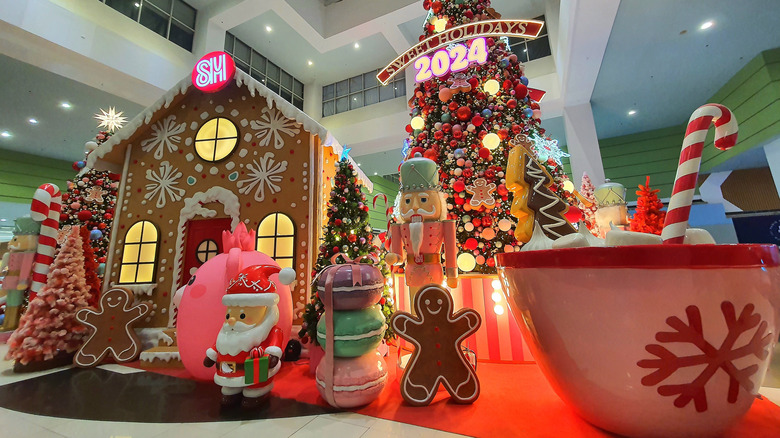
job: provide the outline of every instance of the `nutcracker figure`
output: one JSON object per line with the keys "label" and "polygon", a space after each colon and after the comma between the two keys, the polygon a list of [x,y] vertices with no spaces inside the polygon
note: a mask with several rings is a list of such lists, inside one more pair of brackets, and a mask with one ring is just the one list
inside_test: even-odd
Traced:
{"label": "nutcracker figure", "polygon": [[[447,220],[446,195],[440,191],[438,167],[434,161],[421,157],[419,153],[403,163],[400,170],[401,178],[400,200],[398,211],[402,224],[391,224],[388,234],[390,241],[390,250],[385,259],[389,264],[399,264],[405,261],[405,280],[410,292],[411,301],[422,287],[432,283],[442,285],[446,274],[447,286],[454,288],[458,283],[456,233],[456,221]],[[441,257],[443,244],[444,250],[446,273],[443,270]]]}
{"label": "nutcracker figure", "polygon": [[0,272],[4,272],[4,278],[0,295],[0,305],[5,304],[6,306],[4,322],[0,331],[10,331],[17,328],[24,300],[32,281],[33,266],[37,247],[40,224],[29,217],[22,217],[15,220],[14,238],[8,244],[9,252],[4,255],[0,264]]}

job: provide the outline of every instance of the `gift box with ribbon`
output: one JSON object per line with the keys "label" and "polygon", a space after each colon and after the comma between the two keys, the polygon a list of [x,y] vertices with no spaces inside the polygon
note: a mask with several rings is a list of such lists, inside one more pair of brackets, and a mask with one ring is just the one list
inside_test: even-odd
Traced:
{"label": "gift box with ribbon", "polygon": [[268,380],[269,362],[269,355],[257,358],[249,358],[244,362],[245,383],[249,385],[266,382]]}

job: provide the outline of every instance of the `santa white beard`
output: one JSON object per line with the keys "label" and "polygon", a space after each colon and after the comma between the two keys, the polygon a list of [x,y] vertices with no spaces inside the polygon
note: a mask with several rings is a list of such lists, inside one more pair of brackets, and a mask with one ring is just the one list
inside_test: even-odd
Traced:
{"label": "santa white beard", "polygon": [[226,321],[223,326],[218,335],[216,342],[216,348],[219,354],[234,356],[241,352],[248,352],[253,348],[259,346],[268,336],[271,330],[276,324],[279,318],[279,311],[277,306],[269,306],[264,320],[254,326],[250,326],[239,321],[238,320],[232,328]]}

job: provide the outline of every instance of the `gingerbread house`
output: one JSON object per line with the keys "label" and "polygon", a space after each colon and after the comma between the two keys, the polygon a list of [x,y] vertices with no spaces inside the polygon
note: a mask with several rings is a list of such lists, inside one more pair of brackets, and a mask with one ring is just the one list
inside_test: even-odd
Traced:
{"label": "gingerbread house", "polygon": [[[330,191],[330,176],[335,173],[334,163],[343,149],[325,128],[247,74],[237,71],[218,92],[205,92],[193,85],[193,78],[187,77],[90,155],[87,166],[121,172],[121,181],[114,217],[110,251],[106,263],[104,287],[120,286],[128,288],[140,299],[153,301],[153,311],[142,326],[163,327],[172,325],[172,296],[202,263],[222,251],[221,233],[242,222],[257,232],[256,249],[273,257],[281,266],[295,268],[298,278],[291,288],[297,321],[308,298],[310,273],[321,230],[321,207],[326,202],[325,191]],[[370,186],[368,178],[361,174],[362,181]]]}

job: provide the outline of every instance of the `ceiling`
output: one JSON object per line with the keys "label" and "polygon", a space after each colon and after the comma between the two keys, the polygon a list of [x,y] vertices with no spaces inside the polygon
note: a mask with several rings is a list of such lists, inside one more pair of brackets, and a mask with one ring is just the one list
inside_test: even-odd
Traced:
{"label": "ceiling", "polygon": [[[543,125],[551,135],[566,143],[560,108],[578,94],[591,101],[597,134],[603,138],[683,124],[695,107],[699,106],[760,51],[780,46],[780,11],[775,0],[754,0],[738,2],[724,0],[654,1],[623,0],[617,9],[617,15],[607,28],[581,29],[570,46],[579,53],[558,50],[554,58],[561,89],[555,102],[543,101]],[[419,0],[318,0],[187,0],[202,16],[239,37],[310,87],[318,87],[381,67],[418,40],[425,13]],[[0,129],[14,133],[12,138],[0,138],[0,148],[19,150],[69,160],[81,159],[84,142],[91,139],[97,131],[93,113],[112,104],[131,118],[143,107],[141,98],[132,101],[132,93],[106,86],[102,91],[80,82],[77,74],[68,79],[53,73],[57,68],[38,68],[7,57],[0,57],[0,73],[5,78],[0,88]],[[531,18],[562,9],[561,0],[493,0],[493,7],[506,18]],[[358,160],[367,174],[383,174],[398,165],[400,139],[368,151]],[[589,35],[603,33],[604,45],[590,53]],[[571,82],[589,69],[594,72],[591,83]],[[569,17],[574,22],[585,22],[589,13],[598,15],[599,10],[579,11],[581,16]],[[75,106],[67,112],[57,106],[61,100],[68,100]],[[403,139],[403,125],[386,127]],[[714,26],[704,32],[698,28],[706,20],[714,20]],[[594,0],[582,9],[619,0]],[[567,38],[563,31],[550,35],[553,40]],[[26,122],[32,116],[41,122],[35,127]],[[531,77],[531,86],[543,79]],[[633,116],[626,115],[631,108],[638,112]],[[352,152],[360,158],[359,147]],[[327,118],[321,122],[329,128]]]}

